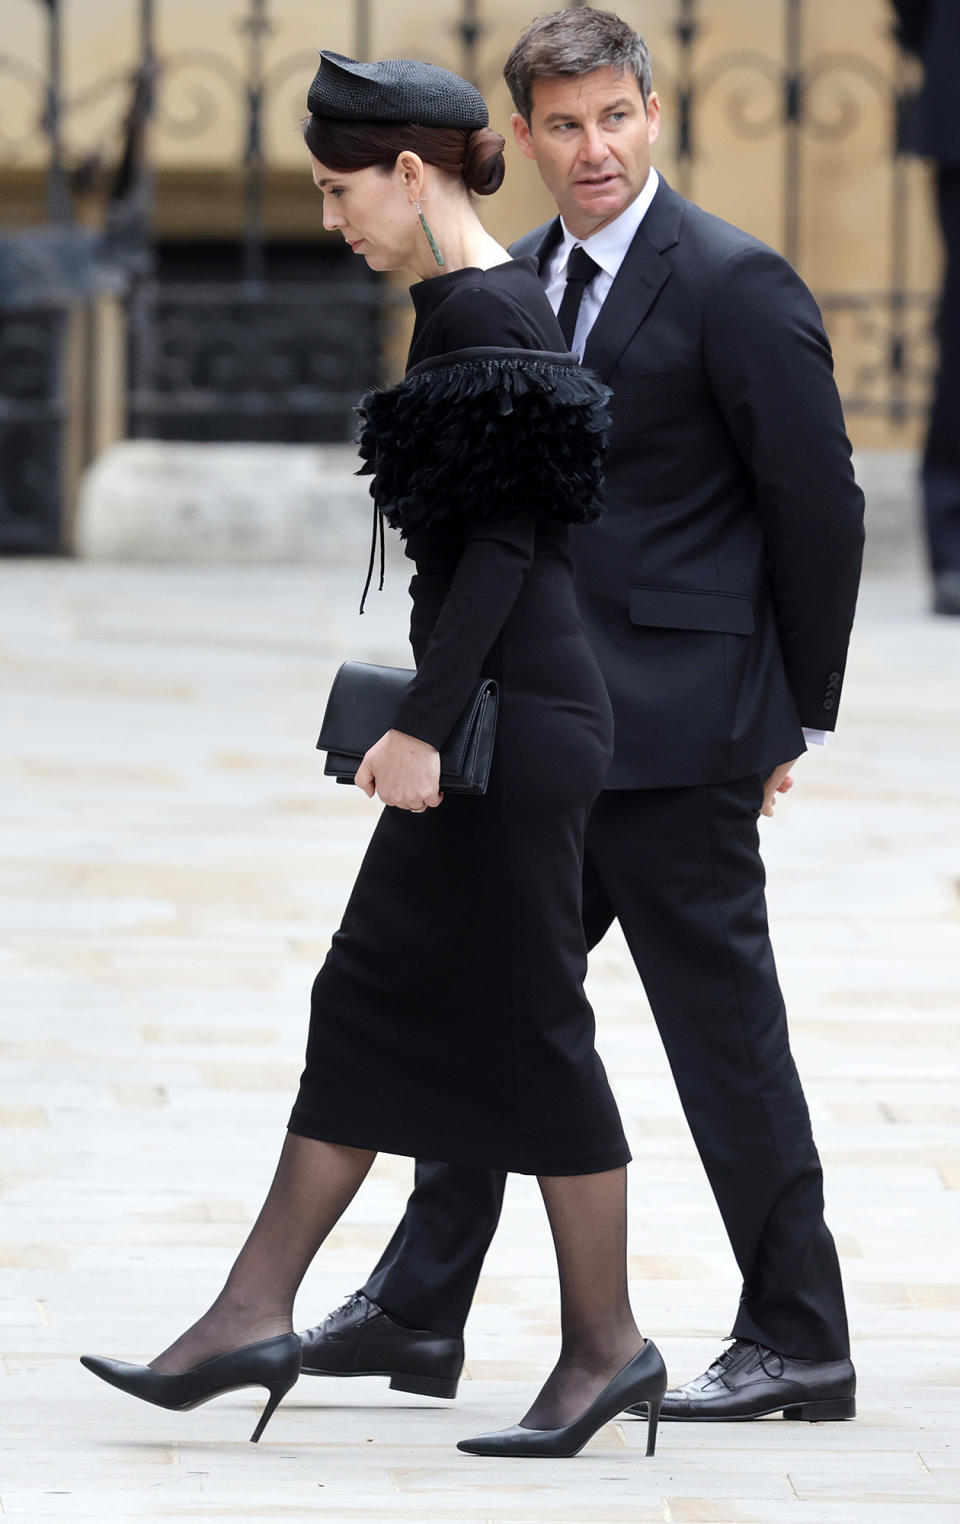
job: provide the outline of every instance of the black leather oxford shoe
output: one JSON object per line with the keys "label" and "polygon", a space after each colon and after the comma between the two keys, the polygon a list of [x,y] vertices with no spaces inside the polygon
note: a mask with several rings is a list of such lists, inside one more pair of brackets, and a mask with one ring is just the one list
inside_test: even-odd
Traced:
{"label": "black leather oxford shoe", "polygon": [[449,1399],[455,1398],[464,1360],[464,1344],[462,1338],[400,1325],[361,1292],[356,1292],[318,1325],[299,1335],[303,1353],[301,1374],[324,1376],[389,1376],[391,1388],[420,1395]]}
{"label": "black leather oxford shoe", "polygon": [[[660,1420],[713,1421],[735,1421],[757,1418],[781,1412],[785,1419],[815,1422],[856,1417],[856,1380],[854,1368],[849,1359],[824,1362],[786,1357],[755,1343],[738,1338],[701,1375],[680,1388],[667,1390],[661,1407]],[[646,1404],[637,1404],[628,1411],[646,1418]]]}

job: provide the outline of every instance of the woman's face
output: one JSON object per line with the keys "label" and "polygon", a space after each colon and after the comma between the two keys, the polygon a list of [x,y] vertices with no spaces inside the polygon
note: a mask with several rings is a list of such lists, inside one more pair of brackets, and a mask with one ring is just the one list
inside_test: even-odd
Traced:
{"label": "woman's face", "polygon": [[338,172],[326,167],[311,154],[314,182],[323,194],[323,226],[329,231],[338,231],[356,254],[363,256],[371,270],[384,271],[409,267],[418,227],[415,210],[399,169],[387,170],[375,167],[349,172]]}

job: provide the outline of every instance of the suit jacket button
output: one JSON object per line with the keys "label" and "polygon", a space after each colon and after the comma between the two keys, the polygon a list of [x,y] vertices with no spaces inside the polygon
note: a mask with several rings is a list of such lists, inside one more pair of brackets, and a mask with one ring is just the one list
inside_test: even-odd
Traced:
{"label": "suit jacket button", "polygon": [[835,707],[835,700],[831,697],[827,696],[823,702],[823,708],[829,711]]}

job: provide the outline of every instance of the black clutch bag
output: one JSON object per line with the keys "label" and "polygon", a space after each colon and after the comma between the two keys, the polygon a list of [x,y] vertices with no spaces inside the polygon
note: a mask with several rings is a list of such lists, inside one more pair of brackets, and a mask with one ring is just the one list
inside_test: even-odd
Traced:
{"label": "black clutch bag", "polygon": [[[324,773],[344,784],[352,784],[364,754],[390,729],[416,671],[350,661],[343,663],[334,679],[316,748],[327,752]],[[466,707],[440,753],[440,790],[448,794],[484,795],[488,785],[494,745],[499,697],[498,683],[491,679],[479,680]]]}

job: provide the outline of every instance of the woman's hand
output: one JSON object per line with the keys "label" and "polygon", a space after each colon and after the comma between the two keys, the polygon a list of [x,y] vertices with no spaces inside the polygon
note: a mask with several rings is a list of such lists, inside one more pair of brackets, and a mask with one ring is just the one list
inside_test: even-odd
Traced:
{"label": "woman's hand", "polygon": [[439,790],[440,758],[438,750],[427,743],[397,730],[390,730],[367,752],[355,776],[354,782],[371,798],[376,793],[384,804],[418,813],[441,804],[443,797]]}

